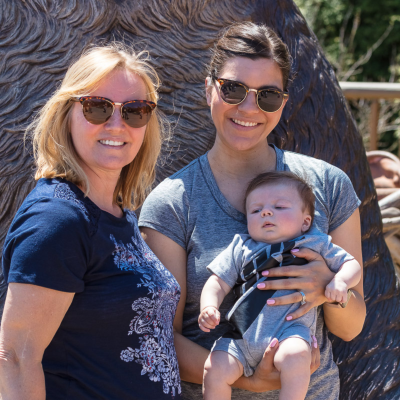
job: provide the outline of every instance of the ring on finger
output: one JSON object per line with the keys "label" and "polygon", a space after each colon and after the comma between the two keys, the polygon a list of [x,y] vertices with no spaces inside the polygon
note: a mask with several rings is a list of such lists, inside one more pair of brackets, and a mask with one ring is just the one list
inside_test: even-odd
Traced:
{"label": "ring on finger", "polygon": [[305,294],[301,291],[298,292],[301,294],[302,298],[301,302],[300,300],[301,305],[307,304],[306,303],[306,298]]}

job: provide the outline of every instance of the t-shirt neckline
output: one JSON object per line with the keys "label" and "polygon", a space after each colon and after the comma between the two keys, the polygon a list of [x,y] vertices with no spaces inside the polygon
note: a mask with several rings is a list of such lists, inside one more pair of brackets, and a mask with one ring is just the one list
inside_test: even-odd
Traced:
{"label": "t-shirt neckline", "polygon": [[[247,224],[247,220],[245,214],[239,211],[231,205],[222,193],[219,188],[216,181],[210,165],[208,159],[208,152],[199,158],[202,172],[206,183],[210,191],[217,202],[223,211],[236,220],[244,224]],[[273,143],[269,145],[275,150],[276,158],[276,163],[275,170],[280,171],[284,169],[283,167],[284,163],[283,158],[283,151],[277,148]]]}

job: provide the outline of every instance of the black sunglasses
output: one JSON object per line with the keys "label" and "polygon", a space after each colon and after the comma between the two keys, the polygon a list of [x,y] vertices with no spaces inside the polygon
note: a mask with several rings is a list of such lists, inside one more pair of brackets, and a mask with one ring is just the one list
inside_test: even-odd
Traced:
{"label": "black sunglasses", "polygon": [[120,110],[122,119],[131,127],[138,128],[145,126],[149,121],[153,111],[156,107],[156,103],[145,100],[132,100],[121,103],[115,102],[109,99],[102,97],[82,96],[72,97],[71,101],[80,102],[82,105],[83,114],[86,120],[92,124],[99,125],[108,121],[115,111],[115,106],[117,105],[121,106]]}
{"label": "black sunglasses", "polygon": [[285,98],[289,97],[288,93],[275,88],[251,89],[243,83],[226,79],[224,79],[213,77],[218,83],[220,94],[222,99],[226,104],[235,105],[241,104],[247,97],[248,93],[252,91],[256,93],[256,101],[259,108],[263,111],[269,113],[277,112],[282,106]]}

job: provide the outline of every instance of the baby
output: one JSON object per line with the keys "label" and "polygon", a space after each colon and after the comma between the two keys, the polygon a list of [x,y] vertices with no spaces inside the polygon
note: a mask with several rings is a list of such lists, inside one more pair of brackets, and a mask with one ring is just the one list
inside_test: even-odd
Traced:
{"label": "baby", "polygon": [[[346,302],[348,290],[358,284],[361,276],[361,268],[358,262],[341,248],[331,243],[328,235],[321,234],[313,228],[314,234],[304,234],[310,229],[314,215],[315,197],[310,186],[302,179],[290,172],[272,172],[261,174],[249,183],[245,196],[245,205],[249,234],[235,235],[231,244],[207,267],[213,274],[206,283],[201,294],[199,325],[203,331],[208,332],[219,324],[220,316],[218,309],[224,298],[233,287],[241,289],[237,282],[243,283],[248,275],[248,266],[252,271],[254,283],[244,292],[226,317],[236,328],[216,341],[205,364],[203,393],[205,399],[231,399],[231,385],[242,375],[251,376],[254,372],[272,338],[278,338],[280,345],[274,357],[274,365],[280,373],[281,385],[279,400],[299,400],[305,398],[310,380],[311,346],[316,324],[316,309],[314,308],[298,319],[287,321],[285,317],[299,307],[299,303],[288,305],[269,307],[265,304],[268,294],[256,288],[259,283],[267,279],[261,272],[267,263],[265,259],[272,260],[276,266],[282,265],[283,258],[290,256],[289,264],[296,264],[296,260],[302,260],[291,255],[289,250],[295,247],[307,247],[321,254],[330,269],[337,274],[327,286],[325,296],[329,299],[342,303]],[[251,303],[256,297],[262,301],[259,313],[252,317],[256,308],[252,302],[239,317],[233,318],[240,308],[239,303],[246,297]],[[278,290],[271,297],[277,297],[296,292],[287,290]],[[260,265],[258,262],[265,253],[264,260]],[[252,293],[253,298],[247,296]]]}

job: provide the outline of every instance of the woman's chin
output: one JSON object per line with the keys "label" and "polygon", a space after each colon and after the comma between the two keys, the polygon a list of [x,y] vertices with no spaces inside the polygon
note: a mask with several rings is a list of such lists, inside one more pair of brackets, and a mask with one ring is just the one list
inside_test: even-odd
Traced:
{"label": "woman's chin", "polygon": [[260,149],[262,145],[261,145],[260,141],[256,141],[245,139],[243,140],[239,139],[231,142],[229,147],[233,150],[238,152],[247,153],[253,153]]}

